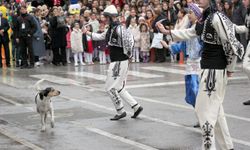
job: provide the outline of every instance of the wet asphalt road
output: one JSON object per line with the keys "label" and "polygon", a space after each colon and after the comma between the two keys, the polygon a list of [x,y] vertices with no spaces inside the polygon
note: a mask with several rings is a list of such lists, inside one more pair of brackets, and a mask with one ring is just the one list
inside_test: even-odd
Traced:
{"label": "wet asphalt road", "polygon": [[[157,150],[199,150],[201,143],[201,135],[198,129],[192,127],[197,121],[192,107],[184,102],[184,97],[185,91],[183,77],[184,79],[185,70],[184,66],[172,63],[154,64],[150,64],[135,63],[130,65],[130,70],[127,82],[127,89],[144,108],[142,115],[137,119],[131,119],[132,111],[126,104],[126,110],[129,114],[125,119],[115,122],[109,120],[115,113],[114,108],[108,96],[104,91],[104,83],[108,65],[92,65],[75,67],[72,65],[56,67],[51,65],[42,66],[38,68],[23,70],[12,68],[0,70],[0,150],[22,150],[31,149],[62,150]],[[243,106],[242,102],[249,99],[250,92],[250,85],[246,75],[242,72],[242,68],[238,64],[237,71],[229,82],[224,103],[224,107],[226,114],[230,132],[233,138],[236,150],[250,150],[250,106]],[[47,122],[47,129],[45,133],[40,132],[40,118],[35,109],[34,98],[37,93],[34,88],[34,84],[40,79],[46,79],[40,86],[43,88],[48,87],[53,87],[61,91],[61,95],[57,97],[52,98],[55,110],[55,128],[51,128]]]}

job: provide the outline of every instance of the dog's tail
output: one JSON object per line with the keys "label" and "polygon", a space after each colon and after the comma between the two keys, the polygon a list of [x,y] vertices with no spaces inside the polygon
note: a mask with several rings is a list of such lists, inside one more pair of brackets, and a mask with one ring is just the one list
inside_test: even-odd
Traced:
{"label": "dog's tail", "polygon": [[42,80],[37,81],[34,86],[37,91],[38,91],[42,90],[39,85],[44,81],[44,79],[40,79]]}

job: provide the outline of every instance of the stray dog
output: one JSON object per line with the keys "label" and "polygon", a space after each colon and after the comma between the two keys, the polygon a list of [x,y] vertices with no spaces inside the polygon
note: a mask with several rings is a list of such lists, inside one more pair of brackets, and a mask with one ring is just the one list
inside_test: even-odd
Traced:
{"label": "stray dog", "polygon": [[41,132],[44,132],[46,128],[46,121],[48,113],[50,113],[51,117],[51,127],[54,128],[54,110],[53,105],[51,99],[52,97],[60,95],[60,91],[56,90],[55,89],[51,87],[47,87],[46,89],[42,90],[41,89],[39,86],[39,84],[43,82],[45,80],[41,79],[35,85],[35,87],[38,92],[36,96],[35,95],[35,100],[37,111],[40,114],[41,118],[41,123],[42,125]]}

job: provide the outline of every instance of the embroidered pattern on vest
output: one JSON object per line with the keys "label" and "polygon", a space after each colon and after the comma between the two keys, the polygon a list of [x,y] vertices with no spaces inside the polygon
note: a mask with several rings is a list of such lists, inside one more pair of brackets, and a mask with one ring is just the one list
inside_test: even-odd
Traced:
{"label": "embroidered pattern on vest", "polygon": [[212,24],[212,15],[209,15],[207,19],[205,20],[204,25],[203,32],[201,37],[204,42],[211,44],[217,45],[221,45],[221,42],[219,37],[217,33],[213,27]]}
{"label": "embroidered pattern on vest", "polygon": [[[117,27],[113,27],[110,32],[110,35],[108,43],[109,45],[110,46],[123,47],[122,45],[122,41],[121,36],[119,36],[118,35],[117,31],[118,33],[118,28],[120,28],[120,26],[115,26]],[[119,33],[120,35],[121,35],[121,33]]]}

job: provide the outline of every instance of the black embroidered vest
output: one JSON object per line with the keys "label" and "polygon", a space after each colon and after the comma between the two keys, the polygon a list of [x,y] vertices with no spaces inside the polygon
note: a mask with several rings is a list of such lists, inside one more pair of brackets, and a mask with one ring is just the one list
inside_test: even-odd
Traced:
{"label": "black embroidered vest", "polygon": [[[117,32],[118,31],[117,27],[118,29],[119,25],[115,25],[117,26],[110,27],[108,30],[106,37],[107,42],[109,46],[123,47],[122,45],[122,41],[121,36],[119,36]],[[122,34],[121,32],[120,35]],[[119,31],[121,31],[120,29]]]}
{"label": "black embroidered vest", "polygon": [[115,25],[115,26],[110,27],[107,32],[106,37],[106,41],[108,44],[110,52],[110,56],[111,62],[120,61],[128,60],[128,56],[124,54],[123,49],[122,43],[122,39],[121,36],[118,35],[117,31],[120,31],[116,29],[120,26],[119,25]]}
{"label": "black embroidered vest", "polygon": [[[227,64],[225,53],[218,34],[214,28],[212,24],[213,17],[214,13],[212,13],[206,12],[208,13],[206,18],[204,18],[204,24],[200,26],[201,36],[202,40],[204,43],[202,50],[203,50],[202,55],[201,64],[201,68],[204,69],[225,69]],[[207,9],[205,12],[208,11]]]}

